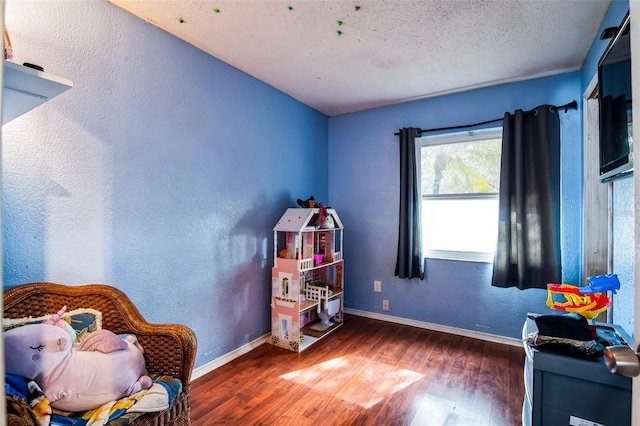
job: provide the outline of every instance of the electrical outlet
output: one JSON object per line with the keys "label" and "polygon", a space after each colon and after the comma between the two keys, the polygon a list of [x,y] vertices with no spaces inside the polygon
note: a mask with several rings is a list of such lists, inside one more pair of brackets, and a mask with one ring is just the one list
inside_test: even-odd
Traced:
{"label": "electrical outlet", "polygon": [[387,300],[383,300],[382,303],[382,307],[383,311],[388,311],[389,309],[389,301]]}
{"label": "electrical outlet", "polygon": [[374,280],[374,292],[381,292],[381,281],[377,280]]}

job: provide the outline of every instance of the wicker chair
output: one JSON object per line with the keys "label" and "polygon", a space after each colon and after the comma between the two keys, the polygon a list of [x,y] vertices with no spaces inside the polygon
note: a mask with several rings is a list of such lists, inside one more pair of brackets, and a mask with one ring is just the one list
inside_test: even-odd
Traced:
{"label": "wicker chair", "polygon": [[[143,414],[131,424],[137,426],[168,425],[178,426],[190,425],[190,405],[189,398],[190,382],[197,346],[196,336],[192,330],[184,325],[153,324],[147,323],[129,298],[121,291],[108,285],[94,284],[72,286],[50,283],[32,283],[10,288],[4,292],[4,318],[36,317],[57,312],[65,304],[69,310],[81,308],[92,308],[102,312],[102,327],[115,333],[134,333],[145,350],[146,366],[149,374],[161,374],[179,378],[183,385],[183,390],[175,399],[171,409],[159,412]],[[22,414],[20,421],[12,420],[9,424],[33,424],[33,420]]]}

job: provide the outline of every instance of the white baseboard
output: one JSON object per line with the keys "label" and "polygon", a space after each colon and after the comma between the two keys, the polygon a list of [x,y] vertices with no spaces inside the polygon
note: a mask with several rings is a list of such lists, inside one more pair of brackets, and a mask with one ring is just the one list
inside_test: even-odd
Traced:
{"label": "white baseboard", "polygon": [[[353,309],[344,308],[344,312],[348,314],[370,318],[405,325],[462,336],[508,345],[522,347],[522,342],[520,339],[512,338],[474,331],[436,324],[387,315]],[[267,341],[270,332],[228,353],[193,370],[191,379],[194,380],[226,364],[258,347]]]}
{"label": "white baseboard", "polygon": [[193,370],[191,379],[192,381],[226,364],[258,347],[267,341],[268,337],[272,334],[268,333],[228,353]]}
{"label": "white baseboard", "polygon": [[408,319],[399,317],[359,310],[346,308],[343,311],[348,314],[370,318],[384,321],[406,325],[436,331],[478,339],[491,342],[514,346],[523,347],[523,343],[520,339],[507,337],[469,330],[437,324]]}

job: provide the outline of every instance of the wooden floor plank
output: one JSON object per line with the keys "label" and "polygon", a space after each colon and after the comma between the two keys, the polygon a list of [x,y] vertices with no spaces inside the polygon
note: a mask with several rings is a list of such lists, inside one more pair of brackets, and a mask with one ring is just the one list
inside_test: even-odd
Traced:
{"label": "wooden floor plank", "polygon": [[191,417],[194,425],[320,425],[324,426],[359,425],[468,425],[479,426],[520,424],[524,392],[523,378],[524,352],[522,348],[494,343],[356,316],[347,315],[344,325],[316,344],[300,354],[265,344],[192,382],[191,391]]}

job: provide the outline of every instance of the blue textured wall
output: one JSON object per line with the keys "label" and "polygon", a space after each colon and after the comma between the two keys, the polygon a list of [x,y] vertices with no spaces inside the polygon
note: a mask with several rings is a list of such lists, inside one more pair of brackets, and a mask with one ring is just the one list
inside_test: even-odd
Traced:
{"label": "blue textured wall", "polygon": [[[613,204],[612,208],[613,222],[613,272],[617,273],[621,282],[621,289],[613,298],[613,322],[622,326],[629,334],[633,334],[634,326],[634,234],[634,180],[630,178],[624,178],[613,182]],[[610,40],[600,40],[599,36],[604,28],[618,26],[629,9],[629,1],[612,1],[608,10],[598,31],[598,35],[592,44],[581,70],[582,90],[584,91],[597,73],[597,65]]]}
{"label": "blue textured wall", "polygon": [[634,177],[628,177],[613,182],[613,272],[617,273],[622,287],[613,298],[613,322],[623,327],[629,334],[633,335],[634,325],[634,256],[635,252],[634,247],[635,238],[634,221]]}
{"label": "blue textured wall", "polygon": [[[561,105],[581,98],[579,72],[499,86],[329,118],[329,195],[333,207],[337,208],[345,225],[346,292],[345,301],[349,308],[382,314],[382,299],[389,299],[390,309],[385,314],[409,319],[518,338],[527,312],[547,312],[545,290],[535,289],[525,290],[493,288],[490,284],[492,265],[487,263],[434,260],[427,261],[425,280],[401,280],[394,276],[397,244],[399,170],[397,130],[403,127],[433,128],[469,124],[502,117],[506,111],[527,110],[541,104]],[[562,136],[562,234],[564,282],[570,283],[579,280],[581,252],[581,215],[575,213],[582,209],[581,126],[581,111],[572,110],[561,114]],[[373,280],[382,280],[382,293],[373,293]]]}
{"label": "blue textured wall", "polygon": [[[634,336],[634,317],[635,313],[634,304],[635,287],[634,282],[634,255],[635,229],[634,225],[635,215],[634,190],[634,179],[630,177],[622,179],[613,182],[613,205],[612,209],[613,221],[613,272],[618,274],[621,284],[621,288],[616,295],[613,295],[612,318],[613,322],[623,327],[630,335]],[[620,4],[614,4],[610,9],[606,19],[610,16],[614,22],[612,26],[618,25],[629,7],[624,7],[625,1]]]}
{"label": "blue textured wall", "polygon": [[150,322],[183,322],[195,330],[199,343],[196,366],[202,365],[270,331],[269,297],[272,256],[272,228],[287,207],[295,206],[295,199],[315,195],[317,200],[327,200],[327,117],[278,91],[104,1],[8,1],[5,16],[17,61],[41,64],[47,72],[73,80],[74,88],[3,127],[3,224],[4,286],[42,280],[72,284],[92,282],[110,283],[126,292]]}

